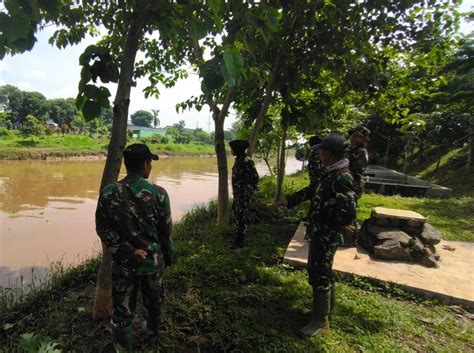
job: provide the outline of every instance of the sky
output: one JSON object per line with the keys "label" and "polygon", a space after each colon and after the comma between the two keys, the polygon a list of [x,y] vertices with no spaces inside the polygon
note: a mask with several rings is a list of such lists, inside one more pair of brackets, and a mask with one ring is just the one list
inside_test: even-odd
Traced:
{"label": "sky", "polygon": [[[32,51],[12,57],[7,55],[0,63],[0,85],[10,84],[27,91],[38,91],[49,99],[60,98],[77,97],[77,86],[80,79],[80,67],[77,61],[80,55],[88,45],[95,43],[95,39],[89,38],[77,45],[60,50],[48,44],[48,39],[54,30],[52,26],[37,35],[38,41]],[[213,131],[214,129],[210,111],[205,107],[199,112],[195,109],[177,113],[175,108],[176,104],[186,100],[193,95],[197,97],[200,93],[200,84],[198,75],[192,74],[186,79],[179,81],[173,88],[161,89],[160,99],[152,98],[145,99],[142,89],[148,84],[147,79],[140,79],[136,87],[132,88],[129,114],[141,109],[151,111],[151,109],[159,109],[160,126],[172,125],[180,120],[184,120],[188,128],[200,127],[207,131]],[[474,23],[462,22],[460,31],[465,34],[474,32]],[[461,6],[461,11],[466,11],[474,7],[474,0],[464,0]],[[231,111],[226,119],[225,128],[229,129],[235,120],[235,112]],[[115,86],[110,84],[109,88],[113,98],[115,94]]]}

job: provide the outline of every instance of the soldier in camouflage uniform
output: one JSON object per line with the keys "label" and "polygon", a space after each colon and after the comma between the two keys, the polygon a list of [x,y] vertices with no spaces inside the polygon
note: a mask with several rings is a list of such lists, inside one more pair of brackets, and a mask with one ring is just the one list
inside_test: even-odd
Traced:
{"label": "soldier in camouflage uniform", "polygon": [[145,144],[134,144],[126,147],[123,154],[128,176],[118,182],[106,185],[101,192],[96,212],[96,232],[110,250],[112,257],[112,286],[113,312],[112,323],[114,344],[128,351],[133,351],[133,340],[132,321],[136,304],[138,288],[141,288],[144,305],[148,312],[148,318],[143,327],[150,345],[155,346],[160,324],[161,307],[163,302],[163,269],[172,263],[173,255],[173,245],[170,238],[172,227],[169,197],[165,189],[147,181],[151,168],[151,160],[158,160],[158,156],[151,153]]}
{"label": "soldier in camouflage uniform", "polygon": [[[313,289],[312,316],[311,322],[300,330],[301,336],[311,336],[324,333],[329,327],[329,316],[335,301],[335,289],[332,268],[334,255],[338,247],[342,242],[342,229],[353,222],[355,218],[355,199],[353,179],[349,172],[349,161],[344,158],[347,143],[342,136],[334,134],[324,139],[320,146],[320,158],[325,170],[316,189],[312,195],[311,204],[311,213],[307,232],[310,238],[307,267],[309,282]],[[293,207],[300,202],[300,194],[298,192],[281,201],[277,205]]]}
{"label": "soldier in camouflage uniform", "polygon": [[245,152],[249,145],[248,141],[242,140],[233,140],[229,144],[233,155],[236,157],[232,172],[233,203],[232,205],[233,217],[236,229],[233,241],[231,247],[236,248],[243,246],[247,225],[249,222],[249,216],[253,202],[253,196],[254,192],[257,188],[259,177],[253,161],[247,156]]}
{"label": "soldier in camouflage uniform", "polygon": [[362,177],[367,167],[368,161],[368,153],[366,145],[366,141],[369,141],[370,130],[363,126],[360,126],[350,131],[349,130],[351,143],[350,149],[347,152],[347,157],[349,160],[349,166],[350,172],[354,179],[354,183],[356,194],[357,201],[362,195],[364,191],[363,181]]}
{"label": "soldier in camouflage uniform", "polygon": [[311,148],[310,153],[308,160],[308,172],[310,180],[310,185],[316,186],[322,174],[323,167],[322,167],[319,155],[319,145],[322,141],[321,137],[317,136],[312,136],[308,142]]}

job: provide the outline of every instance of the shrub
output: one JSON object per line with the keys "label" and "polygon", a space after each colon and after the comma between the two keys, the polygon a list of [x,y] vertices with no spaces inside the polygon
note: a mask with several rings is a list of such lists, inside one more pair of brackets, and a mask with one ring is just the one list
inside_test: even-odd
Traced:
{"label": "shrub", "polygon": [[43,137],[45,134],[45,127],[37,118],[32,115],[27,115],[24,120],[20,129],[22,137],[27,137],[34,136]]}

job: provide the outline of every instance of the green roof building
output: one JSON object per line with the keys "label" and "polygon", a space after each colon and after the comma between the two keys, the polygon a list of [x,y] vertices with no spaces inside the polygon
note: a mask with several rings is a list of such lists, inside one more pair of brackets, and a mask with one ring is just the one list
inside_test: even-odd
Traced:
{"label": "green roof building", "polygon": [[135,138],[151,137],[155,135],[159,135],[164,136],[166,135],[166,129],[162,128],[155,128],[139,126],[132,125],[128,125],[127,127],[127,131],[132,134],[132,137]]}

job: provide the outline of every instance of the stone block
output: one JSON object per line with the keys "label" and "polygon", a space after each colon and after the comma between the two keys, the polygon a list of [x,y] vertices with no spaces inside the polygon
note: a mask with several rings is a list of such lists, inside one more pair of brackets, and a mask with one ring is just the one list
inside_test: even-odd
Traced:
{"label": "stone block", "polygon": [[375,207],[372,211],[372,216],[375,218],[382,218],[397,219],[412,220],[414,225],[416,221],[421,223],[425,223],[426,219],[425,217],[418,213],[413,211],[405,210],[394,209],[381,207]]}
{"label": "stone block", "polygon": [[389,239],[378,245],[374,246],[372,252],[375,257],[379,259],[385,260],[408,261],[413,261],[409,253],[408,253],[400,242],[394,239]]}
{"label": "stone block", "polygon": [[423,230],[419,237],[424,244],[427,245],[434,245],[438,244],[441,240],[442,238],[442,234],[434,228],[431,224],[425,222]]}

